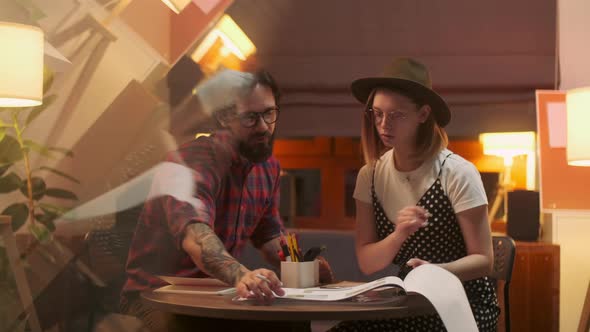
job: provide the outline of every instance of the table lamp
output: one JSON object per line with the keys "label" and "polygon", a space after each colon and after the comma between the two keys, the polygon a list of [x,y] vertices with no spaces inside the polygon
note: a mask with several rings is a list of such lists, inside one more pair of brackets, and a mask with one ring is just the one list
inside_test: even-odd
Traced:
{"label": "table lamp", "polygon": [[482,133],[479,138],[483,146],[483,153],[486,155],[498,156],[503,158],[504,168],[502,175],[499,179],[498,189],[491,209],[489,212],[489,221],[493,221],[502,202],[504,206],[504,212],[501,219],[507,221],[507,197],[508,192],[513,186],[511,179],[511,173],[513,162],[513,157],[521,155],[528,155],[527,165],[532,165],[532,167],[527,167],[527,182],[534,182],[534,166],[535,136],[535,132],[500,132],[496,133]]}
{"label": "table lamp", "polygon": [[566,152],[568,164],[572,166],[590,166],[590,129],[587,127],[590,122],[590,87],[584,87],[567,91],[566,98],[567,126],[567,148]]}
{"label": "table lamp", "polygon": [[0,41],[2,41],[2,50],[0,54],[0,95],[0,107],[30,107],[42,104],[43,94],[43,80],[44,40],[43,31],[39,28],[34,26],[10,22],[0,22]]}

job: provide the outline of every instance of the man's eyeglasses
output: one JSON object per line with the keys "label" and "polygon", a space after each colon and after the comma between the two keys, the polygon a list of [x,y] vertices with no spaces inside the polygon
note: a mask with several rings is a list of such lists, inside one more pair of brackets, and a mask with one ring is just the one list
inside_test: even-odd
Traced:
{"label": "man's eyeglasses", "polygon": [[278,107],[274,107],[262,112],[247,112],[239,115],[238,118],[242,126],[247,128],[251,128],[257,125],[260,117],[267,124],[272,124],[276,122],[278,118],[280,111]]}
{"label": "man's eyeglasses", "polygon": [[386,116],[395,121],[399,120],[403,120],[407,118],[408,114],[405,112],[398,111],[390,112],[386,113],[380,110],[379,110],[371,108],[367,110],[369,111],[368,112],[373,114],[376,123],[378,124],[382,123]]}

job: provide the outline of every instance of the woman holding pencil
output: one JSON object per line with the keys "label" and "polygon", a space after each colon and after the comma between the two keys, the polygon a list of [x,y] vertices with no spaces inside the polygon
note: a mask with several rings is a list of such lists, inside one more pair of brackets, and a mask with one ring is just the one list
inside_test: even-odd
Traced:
{"label": "woman holding pencil", "polygon": [[[404,278],[411,269],[423,264],[436,264],[453,273],[462,281],[476,321],[480,331],[495,331],[499,312],[493,285],[488,278],[493,266],[493,255],[491,237],[487,214],[487,199],[480,176],[475,166],[446,148],[448,140],[444,127],[450,122],[451,114],[446,102],[431,88],[430,75],[425,66],[413,59],[399,58],[393,62],[386,76],[360,79],[353,82],[351,87],[354,97],[365,105],[362,120],[361,141],[366,164],[359,173],[354,194],[356,202],[356,250],[361,270],[367,274],[379,271],[392,263],[400,267],[400,278]],[[342,322],[331,331],[446,331],[438,314],[392,320]]]}

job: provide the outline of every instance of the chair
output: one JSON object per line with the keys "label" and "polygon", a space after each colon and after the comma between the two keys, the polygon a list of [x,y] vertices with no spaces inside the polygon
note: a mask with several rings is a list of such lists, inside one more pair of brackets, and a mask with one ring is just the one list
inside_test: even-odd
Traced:
{"label": "chair", "polygon": [[516,249],[514,240],[508,236],[492,236],[493,243],[494,259],[493,271],[491,277],[495,279],[504,281],[503,290],[504,296],[503,303],[505,322],[505,331],[510,332],[510,324],[509,291],[515,257],[515,253]]}
{"label": "chair", "polygon": [[101,230],[93,230],[87,233],[85,238],[88,266],[96,278],[91,278],[89,288],[89,294],[94,307],[90,310],[88,318],[88,328],[90,332],[95,324],[95,314],[98,313],[104,314],[119,313],[119,294],[126,279],[125,266],[133,232],[123,231],[114,228]]}

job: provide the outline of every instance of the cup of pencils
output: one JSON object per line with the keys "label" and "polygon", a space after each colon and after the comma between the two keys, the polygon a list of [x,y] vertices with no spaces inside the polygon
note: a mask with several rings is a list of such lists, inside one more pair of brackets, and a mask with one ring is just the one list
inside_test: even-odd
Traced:
{"label": "cup of pencils", "polygon": [[305,288],[319,286],[319,261],[315,260],[314,261],[304,262],[295,262],[281,261],[281,280],[283,284],[283,287],[292,288]]}
{"label": "cup of pencils", "polygon": [[281,232],[281,240],[280,238],[281,247],[279,254],[281,261],[281,279],[283,287],[292,288],[305,288],[319,286],[319,261],[315,260],[317,256],[323,249],[323,247],[315,247],[311,248],[302,254],[297,238],[296,234],[292,233],[285,236]]}

